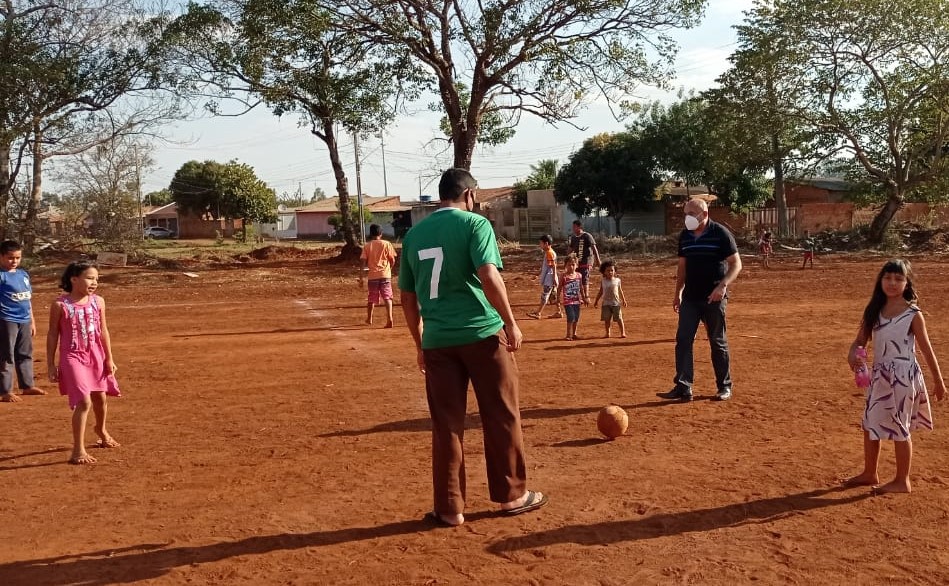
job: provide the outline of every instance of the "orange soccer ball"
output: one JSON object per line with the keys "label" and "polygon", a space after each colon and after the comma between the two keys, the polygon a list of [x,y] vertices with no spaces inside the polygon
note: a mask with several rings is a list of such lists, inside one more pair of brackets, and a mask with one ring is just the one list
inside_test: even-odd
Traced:
{"label": "orange soccer ball", "polygon": [[609,439],[614,439],[624,434],[628,427],[629,420],[627,414],[621,407],[611,404],[601,409],[598,414],[597,419],[597,427],[600,432]]}

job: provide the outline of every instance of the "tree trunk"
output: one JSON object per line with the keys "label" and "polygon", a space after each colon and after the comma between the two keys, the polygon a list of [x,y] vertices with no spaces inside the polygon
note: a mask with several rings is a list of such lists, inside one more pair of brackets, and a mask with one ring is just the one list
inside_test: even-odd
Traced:
{"label": "tree trunk", "polygon": [[344,245],[340,256],[347,258],[357,258],[362,250],[355,241],[348,187],[348,179],[343,168],[338,148],[338,144],[335,134],[332,120],[322,118],[322,125],[323,139],[328,149],[336,183],[336,188],[339,199],[339,207],[341,218],[341,226],[344,238]]}
{"label": "tree trunk", "polygon": [[868,240],[871,244],[881,244],[885,234],[892,220],[903,204],[903,195],[894,187],[890,187],[890,193],[886,202],[872,221],[869,229]]}
{"label": "tree trunk", "polygon": [[774,186],[773,195],[777,212],[778,224],[778,236],[783,237],[790,236],[788,224],[788,212],[785,194],[784,183],[783,160],[779,153],[779,138],[776,134],[772,134],[771,138],[772,154],[773,158]]}
{"label": "tree trunk", "polygon": [[33,135],[33,161],[31,190],[21,231],[21,242],[24,254],[28,256],[33,254],[37,230],[37,221],[38,209],[42,196],[42,174],[45,155],[42,149],[42,131],[39,124],[35,124]]}
{"label": "tree trunk", "polygon": [[477,134],[470,129],[456,134],[453,138],[454,144],[454,160],[453,167],[461,169],[470,170],[472,161],[473,151],[475,147],[477,138]]}
{"label": "tree trunk", "polygon": [[624,214],[615,214],[613,218],[615,226],[615,232],[616,236],[621,238],[625,236],[621,232],[621,221]]}
{"label": "tree trunk", "polygon": [[13,178],[10,173],[11,153],[11,143],[5,141],[0,144],[0,240],[5,240],[7,236],[7,224],[8,206],[12,189]]}

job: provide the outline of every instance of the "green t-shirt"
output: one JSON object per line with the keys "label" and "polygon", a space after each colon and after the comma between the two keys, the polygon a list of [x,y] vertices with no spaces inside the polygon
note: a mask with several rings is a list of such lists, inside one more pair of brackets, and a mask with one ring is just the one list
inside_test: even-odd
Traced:
{"label": "green t-shirt", "polygon": [[500,270],[503,266],[492,226],[484,217],[455,208],[441,208],[408,231],[403,242],[402,259],[398,282],[401,290],[416,293],[423,321],[422,348],[428,349],[455,346],[477,342],[496,334],[503,326],[503,320],[487,300],[477,273],[478,268],[486,264],[494,264]]}

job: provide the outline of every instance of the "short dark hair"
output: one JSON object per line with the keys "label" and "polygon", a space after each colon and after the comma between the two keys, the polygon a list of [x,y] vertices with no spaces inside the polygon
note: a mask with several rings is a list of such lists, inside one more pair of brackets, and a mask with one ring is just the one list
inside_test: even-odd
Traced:
{"label": "short dark hair", "polygon": [[466,190],[477,188],[477,182],[468,170],[456,168],[452,168],[445,171],[442,175],[438,186],[439,192],[439,199],[442,201],[455,201],[459,200]]}
{"label": "short dark hair", "polygon": [[62,275],[60,283],[60,288],[67,292],[71,292],[72,287],[71,278],[82,275],[85,271],[91,268],[98,268],[96,263],[88,260],[73,261],[67,266]]}
{"label": "short dark hair", "polygon": [[552,244],[553,242],[551,235],[547,234],[545,234],[539,238],[539,241],[542,242],[549,244]]}
{"label": "short dark hair", "polygon": [[604,274],[607,269],[611,267],[615,267],[616,265],[615,261],[611,259],[608,259],[601,262],[599,268],[600,274]]}
{"label": "short dark hair", "polygon": [[0,245],[0,256],[5,256],[11,252],[22,251],[22,245],[17,241],[10,239],[3,241]]}
{"label": "short dark hair", "polygon": [[574,225],[582,228],[583,224],[582,224],[581,220],[577,219],[572,222],[573,226]]}
{"label": "short dark hair", "polygon": [[382,230],[380,225],[376,224],[371,224],[369,228],[369,236],[374,238],[382,235]]}

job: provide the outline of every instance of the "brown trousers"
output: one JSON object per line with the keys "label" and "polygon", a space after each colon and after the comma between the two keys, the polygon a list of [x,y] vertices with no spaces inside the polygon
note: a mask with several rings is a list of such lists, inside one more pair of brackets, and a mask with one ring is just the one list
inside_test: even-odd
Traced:
{"label": "brown trousers", "polygon": [[432,457],[434,509],[438,514],[459,514],[465,512],[466,480],[463,442],[469,380],[473,387],[481,418],[490,501],[501,503],[509,502],[522,496],[526,490],[526,468],[518,399],[519,387],[517,366],[512,353],[507,351],[503,329],[499,334],[468,345],[425,350],[426,390],[432,422]]}

